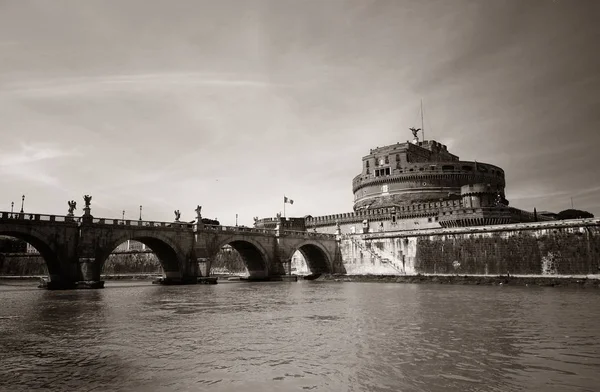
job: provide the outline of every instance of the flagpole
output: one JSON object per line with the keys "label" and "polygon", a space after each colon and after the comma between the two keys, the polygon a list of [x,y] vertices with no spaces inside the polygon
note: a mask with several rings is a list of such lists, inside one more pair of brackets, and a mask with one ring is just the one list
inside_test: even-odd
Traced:
{"label": "flagpole", "polygon": [[283,205],[284,219],[286,217],[285,206],[286,202],[285,201],[285,195],[284,198],[284,207]]}

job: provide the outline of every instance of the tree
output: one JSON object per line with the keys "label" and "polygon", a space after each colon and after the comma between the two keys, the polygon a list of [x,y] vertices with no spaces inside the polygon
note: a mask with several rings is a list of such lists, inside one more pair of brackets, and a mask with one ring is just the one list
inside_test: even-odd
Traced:
{"label": "tree", "polygon": [[570,219],[589,218],[594,218],[594,215],[589,212],[575,209],[569,209],[561,211],[557,215],[557,219],[560,220]]}

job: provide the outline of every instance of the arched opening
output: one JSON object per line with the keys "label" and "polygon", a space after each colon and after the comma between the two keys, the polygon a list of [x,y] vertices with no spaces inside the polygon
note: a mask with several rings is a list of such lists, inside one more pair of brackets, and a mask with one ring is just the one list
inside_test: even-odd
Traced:
{"label": "arched opening", "polygon": [[136,240],[128,240],[118,245],[106,259],[103,264],[101,274],[107,276],[121,276],[126,275],[149,276],[157,276],[163,274],[163,270],[158,257],[154,251],[143,243]]}
{"label": "arched opening", "polygon": [[[250,242],[242,240],[236,240],[225,243],[214,259],[217,260],[221,259],[222,260],[228,259],[231,267],[242,273],[244,272],[240,264],[240,260],[245,269],[247,276],[260,278],[268,276],[268,272],[266,256],[258,247]],[[219,271],[214,269],[215,265],[213,259],[213,264],[211,267],[211,273]],[[229,255],[225,255],[226,251]]]}
{"label": "arched opening", "polygon": [[61,276],[61,268],[58,255],[43,241],[29,234],[16,232],[0,232],[0,275],[37,276],[43,275],[57,278]]}
{"label": "arched opening", "polygon": [[233,246],[225,244],[215,256],[212,261],[211,270],[211,275],[215,275],[228,276],[233,275],[248,276],[248,271],[245,262],[240,254]]}
{"label": "arched opening", "polygon": [[105,253],[99,255],[99,259],[100,273],[106,275],[157,275],[164,275],[168,277],[176,277],[181,276],[181,270],[180,261],[176,250],[170,245],[161,239],[150,237],[133,237],[119,240],[112,246],[107,247]]}
{"label": "arched opening", "polygon": [[331,263],[325,251],[318,246],[311,244],[306,244],[299,247],[292,256],[291,263],[291,273],[294,275],[305,275],[323,273],[331,273]]}

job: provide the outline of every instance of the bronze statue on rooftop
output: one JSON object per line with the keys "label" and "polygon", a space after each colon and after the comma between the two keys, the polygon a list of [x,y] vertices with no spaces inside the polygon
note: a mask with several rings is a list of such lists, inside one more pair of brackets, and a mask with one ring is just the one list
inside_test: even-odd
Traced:
{"label": "bronze statue on rooftop", "polygon": [[412,131],[410,132],[412,132],[414,137],[416,138],[418,137],[417,134],[421,129],[422,128],[417,128],[411,127],[408,129]]}
{"label": "bronze statue on rooftop", "polygon": [[87,207],[88,209],[91,203],[92,197],[93,196],[88,195],[84,195],[84,200],[86,209]]}

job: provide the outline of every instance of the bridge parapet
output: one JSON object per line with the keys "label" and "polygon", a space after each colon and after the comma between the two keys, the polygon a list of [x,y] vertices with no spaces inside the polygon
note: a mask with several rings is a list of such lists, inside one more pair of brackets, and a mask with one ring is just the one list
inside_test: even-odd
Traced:
{"label": "bridge parapet", "polygon": [[68,216],[54,215],[41,214],[31,213],[20,213],[0,211],[0,221],[9,221],[18,220],[25,221],[48,222],[79,222],[81,218]]}
{"label": "bridge parapet", "polygon": [[195,225],[190,223],[184,222],[168,222],[136,220],[110,219],[112,218],[94,218],[92,221],[93,224],[113,226],[120,226],[141,227],[146,228],[150,227],[155,228],[167,228],[171,229],[175,228],[186,229],[184,228],[192,229]]}
{"label": "bridge parapet", "polygon": [[273,234],[275,230],[265,229],[261,229],[248,227],[234,226],[210,225],[204,225],[204,231],[208,231],[219,232],[224,231],[228,232],[243,233],[250,233],[269,234]]}
{"label": "bridge parapet", "polygon": [[335,240],[337,235],[333,234],[314,232],[302,231],[284,230],[283,233],[285,235],[297,237],[307,238],[314,239],[320,239]]}

